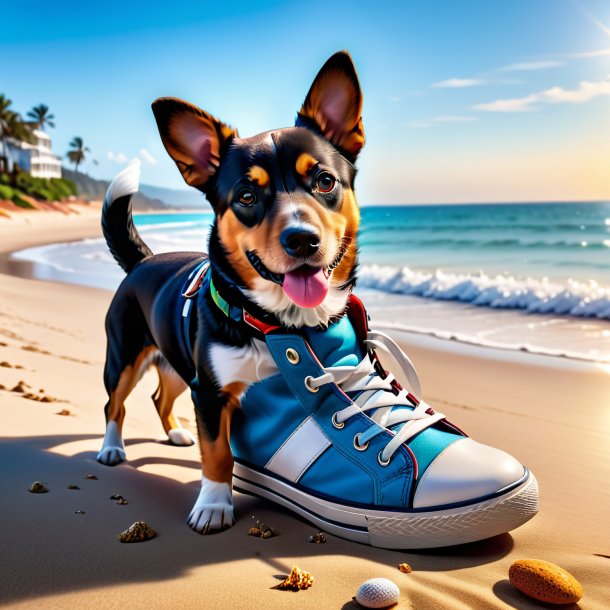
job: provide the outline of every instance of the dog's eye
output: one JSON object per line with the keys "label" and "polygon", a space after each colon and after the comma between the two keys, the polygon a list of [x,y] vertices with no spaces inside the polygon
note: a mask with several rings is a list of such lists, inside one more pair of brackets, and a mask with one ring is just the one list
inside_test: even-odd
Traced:
{"label": "dog's eye", "polygon": [[316,186],[319,192],[324,193],[329,193],[334,189],[336,181],[334,177],[328,172],[321,172],[316,179]]}
{"label": "dog's eye", "polygon": [[241,205],[245,207],[249,207],[253,205],[256,201],[256,196],[250,189],[244,189],[239,192],[238,200]]}

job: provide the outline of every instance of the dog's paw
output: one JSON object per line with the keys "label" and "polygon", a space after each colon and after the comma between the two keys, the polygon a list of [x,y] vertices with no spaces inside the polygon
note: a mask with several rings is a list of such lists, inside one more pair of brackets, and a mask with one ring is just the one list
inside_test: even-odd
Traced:
{"label": "dog's paw", "polygon": [[192,434],[187,430],[183,428],[176,428],[169,430],[168,435],[169,440],[173,445],[182,446],[190,446],[194,444],[195,440]]}
{"label": "dog's paw", "polygon": [[234,521],[231,487],[226,483],[221,483],[212,481],[203,476],[201,490],[193,508],[187,520],[188,525],[195,531],[202,534],[208,534],[224,530],[232,526]]}
{"label": "dog's paw", "polygon": [[101,450],[97,455],[97,461],[105,465],[109,466],[113,466],[125,461],[126,457],[124,448],[117,446],[105,446]]}

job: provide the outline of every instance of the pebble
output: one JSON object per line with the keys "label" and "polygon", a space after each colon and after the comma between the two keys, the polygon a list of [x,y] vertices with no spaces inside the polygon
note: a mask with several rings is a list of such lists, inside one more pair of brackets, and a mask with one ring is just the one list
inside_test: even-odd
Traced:
{"label": "pebble", "polygon": [[399,571],[403,572],[404,573],[410,573],[413,571],[412,570],[411,566],[407,563],[400,563],[398,566]]}
{"label": "pebble", "polygon": [[89,480],[98,480],[98,478],[96,475],[92,474],[89,474],[85,475],[84,479]]}
{"label": "pebble", "polygon": [[318,532],[318,533],[310,535],[306,540],[307,542],[312,543],[319,544],[326,543],[326,539],[325,535],[321,532]]}
{"label": "pebble", "polygon": [[301,569],[297,566],[294,566],[291,572],[282,583],[277,586],[281,590],[293,590],[291,591],[305,590],[309,588],[313,585],[314,579],[311,573]]}
{"label": "pebble", "polygon": [[69,484],[71,485],[68,485],[67,489],[72,490],[80,490],[80,487],[78,485],[74,484]]}
{"label": "pebble", "polygon": [[509,570],[509,580],[516,588],[526,595],[540,601],[552,604],[567,604],[579,602],[583,594],[582,586],[570,573],[553,563],[541,560],[529,559],[514,561]]}
{"label": "pebble", "polygon": [[31,484],[29,491],[32,493],[46,493],[49,491],[47,487],[40,481],[36,481]]}
{"label": "pebble", "polygon": [[134,523],[126,530],[117,536],[117,541],[124,543],[129,543],[145,541],[153,538],[156,536],[156,532],[144,521],[139,521]]}
{"label": "pebble", "polygon": [[358,589],[355,598],[360,605],[367,608],[385,608],[397,603],[399,598],[400,592],[398,586],[390,580],[385,578],[375,578],[365,581]]}

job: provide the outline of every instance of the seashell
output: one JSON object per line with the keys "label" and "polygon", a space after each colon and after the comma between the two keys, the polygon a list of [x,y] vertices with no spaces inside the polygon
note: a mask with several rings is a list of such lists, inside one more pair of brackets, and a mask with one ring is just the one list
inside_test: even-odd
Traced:
{"label": "seashell", "polygon": [[400,563],[398,566],[399,571],[403,572],[404,573],[410,573],[413,571],[412,570],[411,566],[407,563]]}
{"label": "seashell", "polygon": [[398,602],[400,592],[398,586],[390,580],[385,578],[374,578],[366,581],[358,588],[355,598],[359,604],[367,608],[385,608]]}
{"label": "seashell", "polygon": [[271,529],[267,529],[263,531],[262,530],[261,536],[263,539],[267,539],[274,536],[274,534],[272,530]]}
{"label": "seashell", "polygon": [[253,536],[259,537],[262,536],[262,531],[257,527],[253,527],[249,529],[248,534],[248,535]]}
{"label": "seashell", "polygon": [[124,505],[128,504],[128,500],[127,500],[124,498],[119,498],[121,499],[117,500],[116,504],[120,505]]}
{"label": "seashell", "polygon": [[69,484],[71,485],[68,485],[67,489],[72,490],[80,490],[80,487],[78,485],[74,484]]}
{"label": "seashell", "polygon": [[49,491],[47,487],[40,481],[36,481],[31,484],[29,491],[32,493],[46,493]]}
{"label": "seashell", "polygon": [[578,602],[583,594],[582,586],[570,573],[553,563],[541,560],[526,559],[515,561],[509,568],[509,580],[516,588],[526,595],[540,601],[553,604],[566,604]]}
{"label": "seashell", "polygon": [[98,480],[98,478],[96,475],[92,474],[89,474],[85,475],[84,479],[89,480]]}
{"label": "seashell", "polygon": [[294,566],[291,572],[282,583],[279,584],[277,588],[284,590],[291,590],[296,591],[306,589],[312,586],[314,579],[312,575],[308,572],[300,569],[298,566]]}
{"label": "seashell", "polygon": [[156,536],[156,532],[144,521],[138,521],[134,523],[126,530],[117,536],[117,541],[124,543],[138,542],[148,540],[153,538]]}
{"label": "seashell", "polygon": [[326,538],[324,534],[322,532],[318,532],[318,533],[310,535],[306,540],[307,542],[312,543],[320,544],[326,542]]}

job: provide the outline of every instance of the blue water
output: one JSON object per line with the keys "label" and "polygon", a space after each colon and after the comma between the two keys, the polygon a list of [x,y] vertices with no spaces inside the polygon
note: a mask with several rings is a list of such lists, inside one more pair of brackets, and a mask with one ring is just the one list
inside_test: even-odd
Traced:
{"label": "blue water", "polygon": [[[359,286],[395,293],[446,301],[458,301],[492,308],[610,319],[610,203],[551,203],[541,204],[390,206],[363,208],[359,242],[361,257]],[[30,249],[19,256],[51,265],[78,282],[114,288],[123,276],[101,239]],[[205,251],[209,227],[213,217],[210,211],[194,214],[165,214],[137,215],[135,220],[145,240],[154,252],[185,250]]]}

